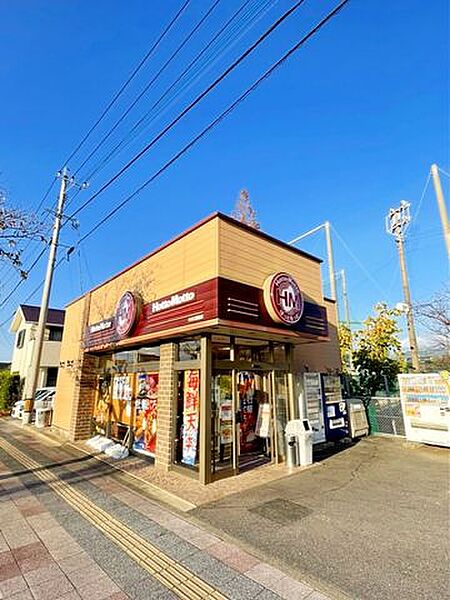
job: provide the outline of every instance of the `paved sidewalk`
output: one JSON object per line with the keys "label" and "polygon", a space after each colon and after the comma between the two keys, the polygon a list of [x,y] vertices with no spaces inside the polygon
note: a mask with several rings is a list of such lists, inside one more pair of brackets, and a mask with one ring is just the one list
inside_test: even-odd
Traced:
{"label": "paved sidewalk", "polygon": [[325,600],[329,598],[308,585],[296,580],[220,536],[214,535],[160,503],[124,485],[117,472],[108,465],[79,452],[48,441],[26,429],[22,430],[2,420],[0,427],[0,599],[35,600],[71,599],[98,600],[193,598],[218,598],[270,600],[290,599]]}

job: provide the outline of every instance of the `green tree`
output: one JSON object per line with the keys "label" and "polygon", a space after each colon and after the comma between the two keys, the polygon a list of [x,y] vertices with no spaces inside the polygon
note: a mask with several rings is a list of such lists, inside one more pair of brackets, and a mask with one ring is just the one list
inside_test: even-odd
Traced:
{"label": "green tree", "polygon": [[364,327],[354,334],[355,349],[353,353],[353,362],[355,377],[354,385],[361,396],[368,399],[379,391],[387,388],[392,389],[396,387],[398,373],[405,370],[406,364],[401,352],[400,331],[397,321],[399,314],[397,310],[388,308],[386,304],[380,303],[375,306],[375,314],[368,317],[363,323]]}
{"label": "green tree", "polygon": [[342,365],[342,369],[343,373],[347,375],[351,374],[352,369],[353,347],[353,342],[351,329],[344,323],[340,323],[338,330],[338,335],[341,359]]}

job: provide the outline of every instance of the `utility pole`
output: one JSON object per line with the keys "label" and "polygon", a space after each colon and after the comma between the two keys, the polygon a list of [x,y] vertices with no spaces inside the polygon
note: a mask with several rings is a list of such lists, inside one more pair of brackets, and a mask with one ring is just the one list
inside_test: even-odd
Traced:
{"label": "utility pole", "polygon": [[302,239],[308,236],[313,234],[322,229],[325,229],[326,242],[327,250],[327,259],[330,281],[330,291],[331,299],[337,303],[336,284],[335,274],[334,267],[334,260],[332,243],[331,236],[331,225],[329,221],[327,221],[288,242],[293,245]]}
{"label": "utility pole", "polygon": [[350,317],[348,297],[347,289],[347,285],[345,271],[343,268],[340,272],[340,276],[342,284],[342,291],[344,307],[345,322],[348,328],[350,329]]}
{"label": "utility pole", "polygon": [[436,164],[432,164],[431,168],[431,172],[438,205],[440,216],[444,234],[444,238],[446,245],[448,257],[450,260],[450,226],[448,218],[446,206],[442,189],[439,173],[439,169]]}
{"label": "utility pole", "polygon": [[407,307],[406,312],[408,335],[412,361],[413,370],[419,371],[420,367],[418,352],[418,347],[415,329],[413,312],[404,249],[404,242],[406,230],[411,220],[410,213],[410,202],[401,201],[399,208],[391,208],[386,219],[386,229],[388,233],[394,236],[397,244],[402,280],[404,300]]}
{"label": "utility pole", "polygon": [[74,179],[69,177],[67,168],[65,167],[58,175],[61,181],[60,189],[55,216],[46,273],[42,295],[39,317],[34,344],[30,371],[26,379],[25,386],[25,401],[22,422],[25,424],[30,422],[34,399],[39,377],[40,364],[47,318],[49,299],[50,294],[60,230],[67,190],[68,186],[73,183]]}

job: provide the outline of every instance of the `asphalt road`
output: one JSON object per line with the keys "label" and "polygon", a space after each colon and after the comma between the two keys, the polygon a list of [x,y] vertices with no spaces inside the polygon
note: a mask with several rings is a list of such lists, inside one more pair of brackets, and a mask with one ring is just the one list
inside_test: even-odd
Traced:
{"label": "asphalt road", "polygon": [[401,439],[370,437],[305,471],[195,509],[194,516],[219,532],[224,532],[296,576],[313,585],[318,582],[331,595],[338,597],[340,592],[357,600],[440,600],[449,597],[449,457],[447,449],[408,443]]}

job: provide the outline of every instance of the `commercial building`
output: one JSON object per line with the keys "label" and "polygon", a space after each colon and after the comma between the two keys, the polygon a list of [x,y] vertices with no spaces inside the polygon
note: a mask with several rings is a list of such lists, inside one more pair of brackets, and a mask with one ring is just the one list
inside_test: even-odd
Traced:
{"label": "commercial building", "polygon": [[[22,304],[17,308],[10,327],[10,331],[15,334],[15,340],[10,370],[12,374],[19,376],[21,385],[23,387],[31,369],[31,362],[34,349],[36,331],[39,318],[40,307]],[[65,314],[64,310],[49,308],[48,313],[37,387],[52,387],[56,386],[62,337],[63,333]]]}
{"label": "commercial building", "polygon": [[220,213],[215,213],[142,259],[68,305],[61,352],[53,424],[55,431],[73,440],[88,438],[95,430],[121,441],[131,432],[130,449],[153,458],[156,468],[184,472],[203,483],[269,462],[282,462],[284,457],[284,428],[289,419],[298,417],[302,409],[301,383],[304,371],[337,372],[340,368],[335,304],[322,295],[321,260]]}

